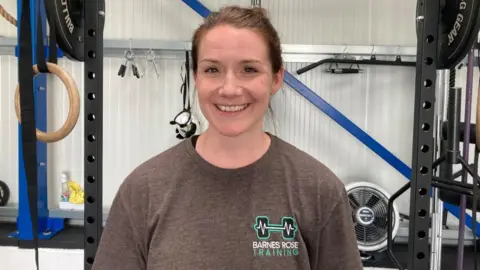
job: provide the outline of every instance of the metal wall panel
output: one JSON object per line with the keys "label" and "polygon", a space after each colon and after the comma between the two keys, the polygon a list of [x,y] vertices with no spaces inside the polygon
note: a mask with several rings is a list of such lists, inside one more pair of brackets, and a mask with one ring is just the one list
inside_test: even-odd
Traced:
{"label": "metal wall panel", "polygon": [[263,0],[261,5],[269,11],[274,24],[280,33],[283,43],[298,44],[326,44],[385,45],[406,45],[411,46],[416,44],[415,21],[416,0],[406,0],[402,1],[390,0],[338,0],[334,1],[328,0]]}
{"label": "metal wall panel", "polygon": [[17,85],[17,61],[16,57],[10,56],[0,56],[0,156],[0,180],[6,182],[11,191],[10,201],[15,203],[18,202],[18,123],[14,108],[14,92]]}

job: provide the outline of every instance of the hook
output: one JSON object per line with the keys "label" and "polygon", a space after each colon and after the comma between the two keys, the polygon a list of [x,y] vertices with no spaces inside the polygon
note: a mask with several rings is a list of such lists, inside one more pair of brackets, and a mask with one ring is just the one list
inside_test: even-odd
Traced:
{"label": "hook", "polygon": [[375,54],[375,45],[372,45],[371,58],[371,60],[375,60],[376,59]]}
{"label": "hook", "polygon": [[397,45],[396,57],[396,61],[401,61],[401,57],[399,53],[400,51],[400,45]]}

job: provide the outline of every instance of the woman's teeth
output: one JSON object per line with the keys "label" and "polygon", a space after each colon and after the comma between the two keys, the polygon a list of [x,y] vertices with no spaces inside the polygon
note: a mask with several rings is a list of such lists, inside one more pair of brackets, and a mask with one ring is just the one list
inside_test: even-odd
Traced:
{"label": "woman's teeth", "polygon": [[250,104],[245,104],[243,105],[228,106],[222,105],[216,105],[219,110],[226,112],[236,112],[241,111],[248,107],[249,105]]}

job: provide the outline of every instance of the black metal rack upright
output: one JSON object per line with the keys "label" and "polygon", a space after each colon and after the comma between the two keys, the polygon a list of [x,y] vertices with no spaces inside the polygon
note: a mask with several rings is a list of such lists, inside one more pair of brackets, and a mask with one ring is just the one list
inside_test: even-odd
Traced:
{"label": "black metal rack upright", "polygon": [[85,179],[84,183],[85,197],[84,224],[84,269],[91,269],[93,264],[98,245],[103,229],[102,207],[103,203],[102,195],[103,189],[102,187],[103,173],[102,167],[103,163],[103,151],[102,147],[103,143],[103,29],[100,29],[99,18],[105,16],[104,12],[101,8],[98,0],[84,1],[84,53],[85,57],[84,66],[84,130],[84,175]]}
{"label": "black metal rack upright", "polygon": [[410,206],[409,238],[408,269],[429,269],[429,228],[430,196],[432,179],[434,114],[437,55],[437,50],[439,27],[440,0],[419,0],[418,6],[417,23],[418,27],[417,38],[417,64],[416,69],[414,123],[412,160]]}

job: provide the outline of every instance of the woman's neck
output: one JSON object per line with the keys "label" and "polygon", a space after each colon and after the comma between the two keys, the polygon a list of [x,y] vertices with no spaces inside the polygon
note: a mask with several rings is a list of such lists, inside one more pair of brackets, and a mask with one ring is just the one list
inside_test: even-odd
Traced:
{"label": "woman's neck", "polygon": [[196,148],[199,155],[208,162],[215,166],[222,168],[231,169],[244,167],[253,163],[262,157],[267,151],[270,146],[271,141],[270,136],[260,129],[249,131],[239,136],[233,137],[224,136],[212,128],[208,128],[204,133],[200,135],[197,141]]}

